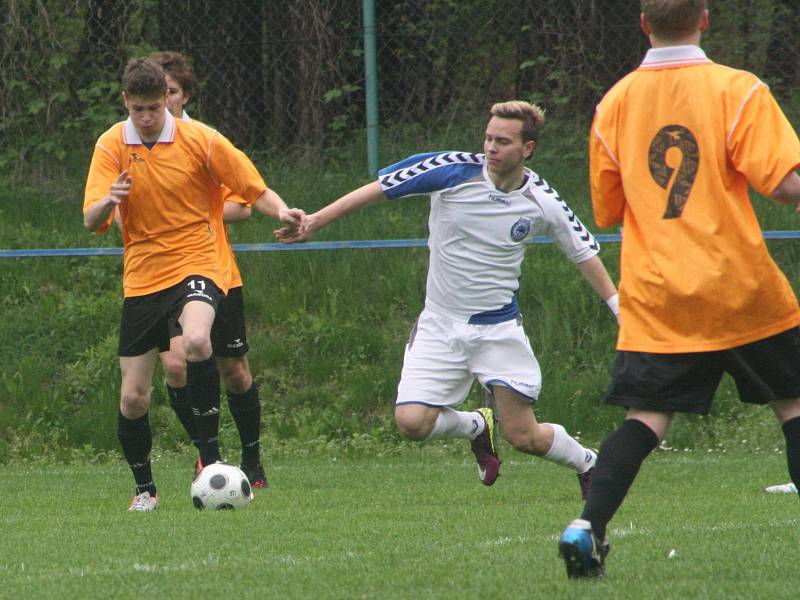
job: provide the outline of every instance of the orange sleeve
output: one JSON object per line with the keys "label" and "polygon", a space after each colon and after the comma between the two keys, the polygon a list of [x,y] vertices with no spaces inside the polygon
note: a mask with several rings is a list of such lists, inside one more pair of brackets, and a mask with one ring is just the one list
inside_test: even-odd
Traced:
{"label": "orange sleeve", "polygon": [[229,202],[231,194],[241,197],[246,205],[252,205],[267,188],[266,184],[251,160],[242,152],[236,149],[224,136],[214,131],[209,147],[207,165],[212,177],[223,187],[224,199]]}
{"label": "orange sleeve", "polygon": [[241,205],[248,206],[252,206],[252,202],[249,202],[240,196],[234,193],[231,189],[224,185],[221,186],[223,197],[223,202],[233,202]]}
{"label": "orange sleeve", "polygon": [[752,92],[745,97],[737,119],[728,135],[728,150],[732,161],[737,170],[744,174],[751,186],[762,195],[769,196],[787,175],[800,166],[800,140],[786,117],[765,84],[757,82]]}
{"label": "orange sleeve", "polygon": [[600,227],[609,227],[622,222],[624,213],[625,201],[620,170],[618,160],[609,144],[613,134],[609,127],[604,125],[601,118],[600,107],[598,107],[590,134],[589,154],[590,158],[590,184],[593,209],[596,223]]}
{"label": "orange sleeve", "polygon": [[[108,195],[112,184],[122,171],[121,164],[118,157],[114,154],[112,145],[104,135],[96,144],[87,177],[84,196],[83,210],[84,214],[93,205]],[[106,232],[113,221],[114,211],[112,210],[106,223],[96,230],[101,233]]]}

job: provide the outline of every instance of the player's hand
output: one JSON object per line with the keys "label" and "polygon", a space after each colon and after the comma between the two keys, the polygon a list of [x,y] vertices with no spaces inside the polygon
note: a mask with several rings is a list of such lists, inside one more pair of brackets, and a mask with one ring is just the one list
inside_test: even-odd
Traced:
{"label": "player's hand", "polygon": [[273,234],[281,243],[295,243],[305,241],[306,238],[302,237],[303,224],[307,217],[303,210],[295,208],[289,209],[281,209],[279,212],[279,218],[285,225],[281,228],[274,231]]}
{"label": "player's hand", "polygon": [[123,201],[127,199],[130,193],[132,180],[127,170],[123,170],[111,186],[107,201],[108,204],[118,205]]}
{"label": "player's hand", "polygon": [[299,229],[302,222],[305,217],[305,213],[302,209],[294,208],[289,208],[285,209],[280,209],[278,216],[279,220],[284,223],[286,227]]}

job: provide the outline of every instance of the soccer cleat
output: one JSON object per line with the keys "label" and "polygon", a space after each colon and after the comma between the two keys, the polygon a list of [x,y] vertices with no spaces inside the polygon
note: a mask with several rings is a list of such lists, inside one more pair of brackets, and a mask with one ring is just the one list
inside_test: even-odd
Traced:
{"label": "soccer cleat", "polygon": [[592,466],[588,470],[583,473],[578,473],[577,476],[580,486],[582,499],[586,501],[592,476],[595,466],[597,458],[597,451],[593,449],[586,449],[587,457],[588,458],[587,462],[592,462]]}
{"label": "soccer cleat", "polygon": [[600,542],[592,532],[590,523],[583,519],[574,519],[561,535],[559,542],[559,553],[565,562],[568,578],[596,578],[604,576],[604,561],[610,550],[610,546],[607,539]]}
{"label": "soccer cleat", "polygon": [[241,465],[240,469],[244,472],[248,479],[252,488],[257,489],[262,489],[268,487],[268,482],[266,478],[263,466],[260,462],[255,465]]}
{"label": "soccer cleat", "polygon": [[794,483],[790,482],[791,483],[770,486],[764,489],[768,493],[797,493],[797,489]]}
{"label": "soccer cleat", "polygon": [[154,511],[158,508],[159,502],[159,498],[157,495],[152,497],[148,491],[145,491],[133,497],[128,510],[130,512],[149,512]]}
{"label": "soccer cleat", "polygon": [[493,485],[499,475],[499,470],[501,462],[497,454],[495,446],[495,430],[494,413],[492,409],[487,407],[476,409],[484,419],[485,425],[483,432],[471,441],[471,447],[477,461],[479,477],[482,483],[487,486]]}
{"label": "soccer cleat", "polygon": [[197,478],[203,469],[204,467],[202,463],[202,460],[199,456],[196,463],[195,462],[194,471],[194,478]]}

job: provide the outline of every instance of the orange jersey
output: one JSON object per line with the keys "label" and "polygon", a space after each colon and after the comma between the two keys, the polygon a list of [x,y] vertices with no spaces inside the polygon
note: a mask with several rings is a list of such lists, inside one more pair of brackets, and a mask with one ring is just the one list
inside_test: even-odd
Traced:
{"label": "orange jersey", "polygon": [[769,254],[748,193],[748,185],[768,196],[800,162],[800,141],[765,85],[750,73],[715,64],[696,45],[651,49],[640,67],[617,83],[598,105],[590,137],[590,174],[593,208],[599,227],[622,223],[619,350],[665,353],[699,352],[726,349],[762,339],[800,324],[800,312],[791,286]]}
{"label": "orange jersey", "polygon": [[[243,281],[241,275],[229,237],[228,226],[223,224],[223,236],[220,237],[224,245],[222,250],[227,256],[229,262],[230,272],[230,279],[229,288],[243,287]],[[222,186],[223,202],[233,202],[248,206],[253,205],[234,193],[224,185]]]}
{"label": "orange jersey", "polygon": [[[124,253],[124,293],[126,297],[144,295],[171,287],[190,275],[207,275],[226,293],[231,281],[231,259],[224,253],[227,246],[222,218],[224,197],[220,186],[224,184],[248,203],[253,203],[267,187],[251,161],[222,135],[202,124],[177,120],[167,113],[164,127],[156,144],[148,151],[130,120],[116,124],[98,139],[86,183],[84,211],[107,195],[113,182],[123,170],[127,169],[132,179],[131,195],[120,206]],[[107,229],[108,223],[99,230]]]}
{"label": "orange jersey", "polygon": [[[243,282],[230,241],[228,233],[228,227],[222,222],[219,227],[223,233],[218,239],[220,244],[220,250],[228,264],[230,271],[229,289],[243,286]],[[237,195],[225,185],[220,185],[221,191],[223,198],[223,202],[233,202],[251,207],[252,203]],[[181,120],[189,122],[194,122],[185,110],[182,113]]]}

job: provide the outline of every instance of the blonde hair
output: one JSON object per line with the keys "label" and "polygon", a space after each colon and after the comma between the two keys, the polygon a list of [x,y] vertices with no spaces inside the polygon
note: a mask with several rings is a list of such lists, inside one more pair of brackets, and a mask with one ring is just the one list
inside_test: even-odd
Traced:
{"label": "blonde hair", "polygon": [[679,39],[696,32],[706,6],[706,0],[641,0],[641,11],[646,17],[652,34],[667,41]]}
{"label": "blonde hair", "polygon": [[490,114],[494,117],[519,120],[523,123],[521,134],[523,143],[530,141],[537,142],[539,133],[544,122],[544,111],[539,106],[520,100],[513,100],[504,102],[496,103],[491,107]]}

